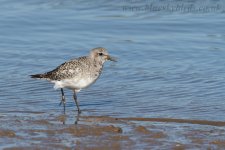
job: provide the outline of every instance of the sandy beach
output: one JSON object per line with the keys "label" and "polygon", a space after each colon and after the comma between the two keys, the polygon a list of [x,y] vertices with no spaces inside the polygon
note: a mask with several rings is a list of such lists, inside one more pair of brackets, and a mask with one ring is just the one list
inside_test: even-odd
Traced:
{"label": "sandy beach", "polygon": [[42,112],[20,112],[20,115],[5,116],[3,115],[0,116],[1,127],[0,132],[0,137],[1,149],[9,150],[46,149],[64,149],[89,150],[110,149],[114,150],[129,149],[154,149],[158,147],[165,149],[181,150],[186,149],[225,149],[225,140],[221,140],[225,133],[225,122],[201,120],[190,120],[166,118],[116,118],[104,116],[82,116],[82,115],[74,117],[66,115],[47,115]]}

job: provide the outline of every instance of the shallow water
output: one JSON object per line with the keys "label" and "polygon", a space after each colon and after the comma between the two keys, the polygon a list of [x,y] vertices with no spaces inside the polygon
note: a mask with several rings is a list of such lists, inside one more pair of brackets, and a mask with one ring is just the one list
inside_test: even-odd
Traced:
{"label": "shallow water", "polygon": [[[0,11],[0,53],[0,82],[1,86],[0,93],[0,116],[8,117],[17,116],[23,118],[30,117],[36,119],[36,113],[44,114],[42,118],[48,120],[50,115],[61,116],[63,109],[58,106],[60,99],[60,91],[55,91],[52,84],[45,81],[31,79],[28,75],[48,71],[53,69],[58,65],[69,59],[87,54],[91,48],[101,46],[107,48],[112,55],[118,58],[118,63],[106,62],[102,76],[95,84],[79,93],[78,97],[83,116],[139,117],[144,118],[169,118],[217,121],[225,121],[224,113],[225,109],[225,68],[225,47],[224,43],[225,39],[224,17],[225,5],[222,0],[212,1],[192,1],[184,2],[175,0],[170,2],[164,1],[160,2],[148,0],[142,2],[135,0],[113,1],[101,0],[97,2],[71,1],[45,1],[41,0],[29,1],[1,0]],[[66,113],[73,116],[76,108],[72,99],[72,92],[66,89],[67,107]],[[145,144],[140,142],[134,148],[146,148]],[[75,120],[68,116],[67,123],[72,124]],[[1,128],[8,128],[7,124],[1,123]],[[180,140],[185,144],[190,144],[189,140]],[[173,138],[179,139],[179,134]],[[20,129],[14,128],[15,132]],[[2,147],[7,147],[7,143]],[[179,127],[179,123],[175,125]]]}

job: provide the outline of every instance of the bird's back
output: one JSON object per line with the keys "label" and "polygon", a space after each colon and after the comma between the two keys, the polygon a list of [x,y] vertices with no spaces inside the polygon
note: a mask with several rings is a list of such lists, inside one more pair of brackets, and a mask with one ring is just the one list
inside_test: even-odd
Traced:
{"label": "bird's back", "polygon": [[77,76],[82,76],[82,75],[84,71],[89,69],[91,63],[89,57],[85,56],[84,57],[80,57],[75,59],[73,59],[62,64],[55,69],[51,71],[47,72],[43,74],[40,74],[32,75],[33,78],[43,78],[48,80],[52,80],[59,81],[64,79],[68,79],[73,78]]}

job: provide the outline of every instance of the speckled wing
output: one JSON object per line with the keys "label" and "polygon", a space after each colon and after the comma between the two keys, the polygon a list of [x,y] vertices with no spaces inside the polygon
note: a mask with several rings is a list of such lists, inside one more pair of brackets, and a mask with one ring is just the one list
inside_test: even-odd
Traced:
{"label": "speckled wing", "polygon": [[87,60],[87,57],[79,57],[81,58],[74,59],[66,62],[62,64],[55,69],[51,71],[44,74],[43,73],[44,77],[44,78],[52,80],[60,81],[60,80],[73,78],[77,76],[81,76],[79,75],[82,74],[82,69],[81,69],[84,64]]}

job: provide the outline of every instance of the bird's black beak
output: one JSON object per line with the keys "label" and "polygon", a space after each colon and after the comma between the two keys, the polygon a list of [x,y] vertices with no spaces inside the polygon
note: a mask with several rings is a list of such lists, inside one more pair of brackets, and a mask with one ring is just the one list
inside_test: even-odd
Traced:
{"label": "bird's black beak", "polygon": [[108,60],[112,61],[117,62],[117,59],[114,57],[110,57],[112,56],[107,55],[107,60]]}

